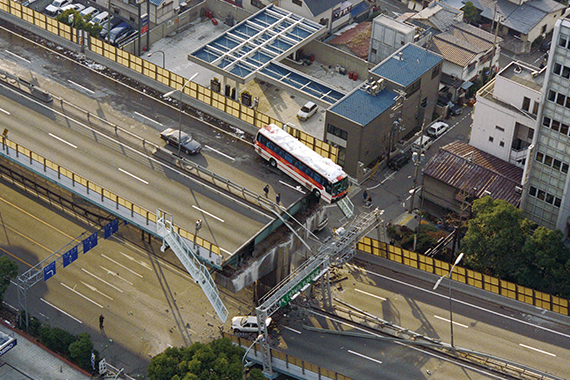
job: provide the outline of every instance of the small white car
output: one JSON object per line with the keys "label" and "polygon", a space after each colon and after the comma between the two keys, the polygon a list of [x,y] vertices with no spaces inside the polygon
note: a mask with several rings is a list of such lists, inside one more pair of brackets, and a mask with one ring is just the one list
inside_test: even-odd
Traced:
{"label": "small white car", "polygon": [[259,332],[259,327],[257,322],[257,318],[254,316],[237,316],[232,319],[232,328],[235,334],[236,333],[240,332],[249,333]]}
{"label": "small white car", "polygon": [[448,130],[449,126],[447,123],[441,122],[435,122],[427,128],[426,133],[427,135],[431,137],[436,138],[440,136]]}
{"label": "small white car", "polygon": [[62,8],[72,3],[72,0],[54,0],[51,4],[46,7],[44,11],[45,14],[50,17],[54,17],[61,13],[61,8]]}
{"label": "small white car", "polygon": [[298,112],[297,114],[297,118],[302,121],[306,121],[307,120],[316,113],[318,107],[315,103],[311,102],[307,102]]}
{"label": "small white car", "polygon": [[418,149],[424,150],[428,150],[432,143],[432,139],[428,136],[424,135],[422,135],[416,139],[413,143],[412,146]]}

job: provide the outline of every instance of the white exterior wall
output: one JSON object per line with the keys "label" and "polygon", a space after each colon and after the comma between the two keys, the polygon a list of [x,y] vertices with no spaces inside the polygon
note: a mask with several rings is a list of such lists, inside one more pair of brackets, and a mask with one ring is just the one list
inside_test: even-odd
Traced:
{"label": "white exterior wall", "polygon": [[[511,148],[516,121],[531,127],[528,122],[520,121],[515,112],[506,108],[495,102],[482,98],[478,98],[474,108],[472,129],[469,144],[479,149],[495,156],[508,162],[510,158]],[[505,131],[500,131],[497,126],[501,127]],[[504,146],[500,147],[500,142],[504,142]],[[491,136],[493,141],[488,141]]]}
{"label": "white exterior wall", "polygon": [[456,78],[463,78],[464,69],[461,67],[448,61],[443,60],[443,63],[442,68],[442,72],[449,75],[455,75]]}
{"label": "white exterior wall", "polygon": [[[534,103],[540,103],[541,91],[536,91],[501,76],[497,76],[495,82],[494,97],[502,101],[512,105],[520,109],[522,109],[523,98],[526,97],[532,100],[531,101],[529,111],[533,110]],[[532,127],[528,123],[527,126]]]}
{"label": "white exterior wall", "polygon": [[414,37],[416,32],[414,27],[392,20],[386,20],[386,16],[379,16],[373,20],[368,61],[373,64],[377,64],[408,43],[414,42]]}
{"label": "white exterior wall", "polygon": [[534,28],[528,33],[527,37],[527,41],[533,42],[537,38],[541,36],[542,32],[542,26],[547,25],[546,29],[545,34],[553,30],[557,20],[564,15],[564,10],[554,12],[548,15]]}

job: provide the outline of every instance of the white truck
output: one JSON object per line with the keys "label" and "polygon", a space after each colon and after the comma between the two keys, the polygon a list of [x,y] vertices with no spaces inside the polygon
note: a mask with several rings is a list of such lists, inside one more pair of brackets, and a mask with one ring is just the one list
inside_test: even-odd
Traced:
{"label": "white truck", "polygon": [[51,4],[46,7],[44,11],[45,14],[50,17],[54,17],[58,15],[61,11],[62,8],[70,4],[72,4],[72,0],[54,0]]}

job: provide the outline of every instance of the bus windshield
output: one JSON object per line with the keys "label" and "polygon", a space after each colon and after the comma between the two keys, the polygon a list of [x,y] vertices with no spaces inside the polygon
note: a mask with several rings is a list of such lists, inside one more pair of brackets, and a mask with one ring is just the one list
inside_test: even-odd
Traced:
{"label": "bus windshield", "polygon": [[348,189],[348,177],[345,177],[345,178],[341,180],[333,185],[332,194],[334,196],[340,194],[346,190]]}

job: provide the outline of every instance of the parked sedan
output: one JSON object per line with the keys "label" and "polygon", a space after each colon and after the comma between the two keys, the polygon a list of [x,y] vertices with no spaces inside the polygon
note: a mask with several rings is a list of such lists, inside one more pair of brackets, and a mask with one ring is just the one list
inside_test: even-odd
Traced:
{"label": "parked sedan", "polygon": [[189,155],[193,154],[197,154],[202,150],[202,145],[188,134],[180,131],[176,129],[169,128],[160,133],[160,137],[170,145],[176,147],[178,150],[179,144],[178,139],[180,134],[181,139],[180,150]]}

